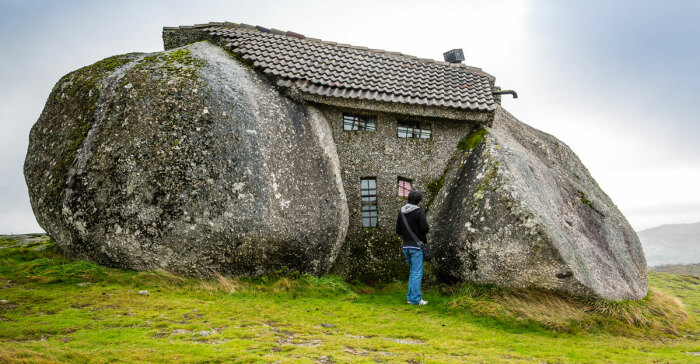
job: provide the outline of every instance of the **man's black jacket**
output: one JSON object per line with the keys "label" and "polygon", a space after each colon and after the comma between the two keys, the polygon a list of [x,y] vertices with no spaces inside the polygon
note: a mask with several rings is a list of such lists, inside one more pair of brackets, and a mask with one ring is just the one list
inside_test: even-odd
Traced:
{"label": "man's black jacket", "polygon": [[[429,231],[429,228],[424,210],[419,207],[405,215],[408,223],[414,233],[422,242],[427,243],[426,235]],[[418,247],[416,243],[406,228],[402,218],[402,213],[400,210],[397,218],[396,229],[396,233],[402,237],[404,242],[403,247]]]}

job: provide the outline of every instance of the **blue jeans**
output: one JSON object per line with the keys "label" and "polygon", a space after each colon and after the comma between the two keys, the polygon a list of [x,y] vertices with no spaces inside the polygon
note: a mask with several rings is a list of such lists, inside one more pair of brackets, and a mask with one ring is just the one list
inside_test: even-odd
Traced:
{"label": "blue jeans", "polygon": [[423,254],[421,249],[414,249],[404,248],[403,251],[410,268],[410,273],[408,283],[407,301],[413,304],[418,304],[422,298],[421,285],[423,274]]}

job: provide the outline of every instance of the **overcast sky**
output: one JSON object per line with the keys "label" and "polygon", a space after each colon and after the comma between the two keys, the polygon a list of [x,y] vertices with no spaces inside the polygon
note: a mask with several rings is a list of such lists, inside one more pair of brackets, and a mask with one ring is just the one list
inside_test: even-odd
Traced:
{"label": "overcast sky", "polygon": [[637,231],[662,224],[700,222],[700,40],[700,1],[411,1],[126,1],[56,1],[0,0],[0,233],[16,233],[41,231],[33,216],[22,171],[30,127],[35,123],[54,84],[66,73],[114,54],[162,51],[162,26],[190,25],[212,21],[229,21],[296,31],[307,36],[441,60],[443,51],[463,47],[467,64],[480,67],[496,77],[497,86],[518,91],[519,99],[504,98],[503,105],[522,121],[551,134],[569,144]]}

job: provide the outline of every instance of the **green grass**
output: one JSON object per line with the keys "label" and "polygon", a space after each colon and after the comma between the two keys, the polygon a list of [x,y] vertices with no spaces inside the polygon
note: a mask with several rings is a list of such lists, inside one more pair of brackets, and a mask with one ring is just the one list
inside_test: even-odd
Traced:
{"label": "green grass", "polygon": [[[615,362],[700,362],[700,357],[685,353],[699,351],[700,281],[695,277],[650,272],[652,294],[639,302],[614,302],[578,299],[548,292],[508,290],[483,285],[433,286],[423,292],[430,305],[419,307],[405,304],[405,283],[400,282],[374,287],[349,284],[335,276],[277,275],[254,279],[236,279],[221,277],[205,280],[181,277],[165,272],[139,272],[106,268],[64,257],[53,243],[42,250],[3,243],[0,247],[0,300],[8,300],[0,305],[0,362],[71,362],[301,362],[512,362],[516,363]],[[204,329],[212,335],[199,335]],[[148,296],[137,293],[148,289]]]}

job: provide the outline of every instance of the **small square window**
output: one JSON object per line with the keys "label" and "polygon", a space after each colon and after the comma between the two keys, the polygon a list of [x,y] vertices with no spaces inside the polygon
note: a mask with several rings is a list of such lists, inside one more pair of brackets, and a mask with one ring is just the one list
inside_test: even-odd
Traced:
{"label": "small square window", "polygon": [[376,122],[374,118],[370,117],[357,115],[343,114],[343,131],[376,131]]}
{"label": "small square window", "polygon": [[361,178],[361,203],[362,225],[364,227],[376,227],[378,218],[377,205],[376,178]]}
{"label": "small square window", "polygon": [[412,182],[411,180],[399,177],[397,182],[398,188],[398,196],[404,197],[408,197],[409,193],[411,192],[412,186]]}
{"label": "small square window", "polygon": [[398,130],[397,128],[399,138],[410,138],[431,139],[431,128],[430,124],[424,124],[415,122],[411,122],[399,121],[398,124]]}

